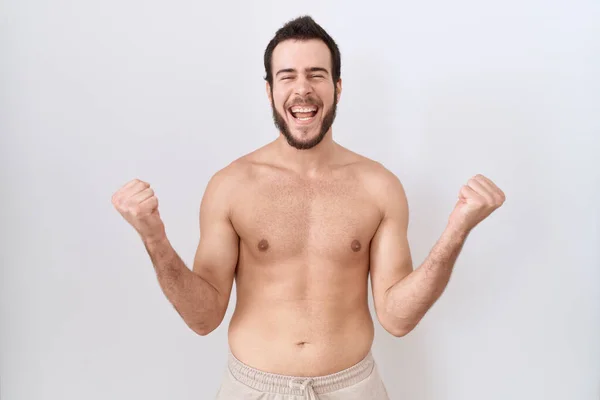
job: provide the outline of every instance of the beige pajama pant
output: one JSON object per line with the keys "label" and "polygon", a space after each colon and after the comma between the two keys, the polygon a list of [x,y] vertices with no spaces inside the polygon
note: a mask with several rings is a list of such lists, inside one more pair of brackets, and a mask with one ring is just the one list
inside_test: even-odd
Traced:
{"label": "beige pajama pant", "polygon": [[228,356],[228,367],[216,397],[217,400],[389,400],[387,392],[379,374],[377,367],[370,350],[366,357],[355,365],[336,373],[324,376],[310,377],[298,377],[266,373],[253,368],[241,362],[230,352]]}

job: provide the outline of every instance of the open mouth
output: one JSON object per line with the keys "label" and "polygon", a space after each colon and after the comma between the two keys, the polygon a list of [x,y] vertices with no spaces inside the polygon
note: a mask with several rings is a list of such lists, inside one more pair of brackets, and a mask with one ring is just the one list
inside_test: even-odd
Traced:
{"label": "open mouth", "polygon": [[302,124],[308,124],[312,122],[317,114],[319,107],[312,105],[306,106],[293,106],[289,108],[289,112],[297,123]]}

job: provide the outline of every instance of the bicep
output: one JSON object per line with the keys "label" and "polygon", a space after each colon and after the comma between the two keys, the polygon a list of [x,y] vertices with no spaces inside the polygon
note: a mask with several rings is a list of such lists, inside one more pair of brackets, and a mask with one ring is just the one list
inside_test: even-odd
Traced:
{"label": "bicep", "polygon": [[378,317],[383,310],[383,305],[386,291],[397,282],[401,280],[413,271],[413,265],[408,240],[408,205],[405,193],[400,181],[395,178],[386,188],[383,194],[385,200],[383,217],[379,227],[371,243],[370,260],[370,269],[372,289],[375,307]]}
{"label": "bicep", "polygon": [[229,219],[229,206],[230,190],[226,181],[225,172],[220,171],[211,178],[204,193],[200,208],[199,222],[200,226],[200,238],[193,265],[193,271],[214,287],[224,302],[228,303],[238,259],[239,238]]}

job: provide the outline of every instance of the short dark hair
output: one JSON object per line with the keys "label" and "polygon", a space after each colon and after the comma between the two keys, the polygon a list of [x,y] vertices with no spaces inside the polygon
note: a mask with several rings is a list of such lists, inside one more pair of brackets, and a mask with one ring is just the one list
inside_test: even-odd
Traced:
{"label": "short dark hair", "polygon": [[341,55],[338,46],[330,35],[309,16],[302,16],[288,22],[276,32],[275,36],[270,41],[264,53],[264,63],[266,74],[265,79],[272,86],[273,82],[272,67],[271,63],[273,51],[277,45],[283,41],[291,39],[300,40],[320,39],[327,45],[331,53],[332,76],[334,84],[338,81],[341,75]]}

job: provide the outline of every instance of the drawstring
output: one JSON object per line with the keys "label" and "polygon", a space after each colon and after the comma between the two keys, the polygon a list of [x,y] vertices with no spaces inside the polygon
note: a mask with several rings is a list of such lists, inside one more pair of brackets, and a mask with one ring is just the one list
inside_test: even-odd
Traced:
{"label": "drawstring", "polygon": [[294,388],[301,389],[305,393],[308,400],[318,400],[315,393],[312,384],[314,379],[309,378],[300,380],[301,382],[295,382],[301,378],[294,378],[289,381],[289,387]]}

